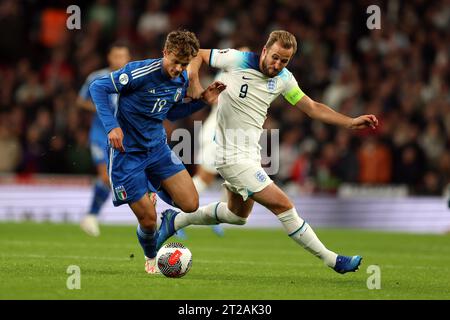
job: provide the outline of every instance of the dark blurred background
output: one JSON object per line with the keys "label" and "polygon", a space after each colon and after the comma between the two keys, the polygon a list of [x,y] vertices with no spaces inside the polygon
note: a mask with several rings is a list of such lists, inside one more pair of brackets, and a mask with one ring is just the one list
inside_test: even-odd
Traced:
{"label": "dark blurred background", "polygon": [[[275,29],[285,29],[296,35],[300,48],[288,67],[295,76],[304,92],[314,99],[325,103],[340,112],[353,116],[368,113],[376,114],[381,126],[375,131],[349,131],[313,121],[280,98],[270,108],[265,128],[280,128],[280,171],[273,179],[285,186],[293,186],[306,193],[335,193],[343,182],[369,185],[406,185],[411,195],[442,195],[450,180],[450,31],[450,1],[340,1],[322,0],[248,1],[230,0],[216,1],[194,0],[166,1],[161,0],[33,1],[0,0],[0,128],[0,172],[24,175],[40,173],[95,174],[95,169],[91,162],[88,137],[91,114],[76,107],[75,102],[79,90],[89,73],[106,66],[105,56],[108,45],[117,40],[128,41],[132,50],[133,60],[159,57],[166,34],[173,29],[188,29],[196,33],[203,48],[225,48],[246,45],[256,52],[261,50],[270,32]],[[366,8],[373,3],[381,7],[381,30],[368,30]],[[81,8],[81,30],[68,30],[66,8],[74,3]],[[204,120],[208,113],[204,110],[186,119],[166,126],[169,133],[176,127],[193,128],[193,120]],[[202,70],[205,83],[212,79],[211,70]],[[189,165],[192,174],[196,167]]]}

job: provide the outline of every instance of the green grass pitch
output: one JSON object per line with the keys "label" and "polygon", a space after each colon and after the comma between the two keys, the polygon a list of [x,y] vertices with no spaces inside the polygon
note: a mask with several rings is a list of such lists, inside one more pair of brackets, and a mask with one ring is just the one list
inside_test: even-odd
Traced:
{"label": "green grass pitch", "polygon": [[[102,235],[98,238],[92,238],[84,234],[77,225],[41,223],[0,223],[0,299],[156,299],[169,300],[200,299],[266,299],[271,300],[330,299],[450,299],[450,235],[419,235],[400,233],[385,233],[357,230],[319,229],[315,232],[330,249],[349,255],[360,254],[365,258],[359,272],[341,275],[326,267],[317,259],[289,239],[282,229],[258,229],[228,228],[224,238],[217,238],[208,227],[187,228],[188,239],[180,241],[193,252],[193,265],[191,270],[184,278],[172,279],[159,275],[147,275],[144,271],[143,254],[135,236],[135,226],[102,226]],[[66,268],[71,265],[79,265],[81,273],[81,289],[68,290],[66,284],[69,275]],[[366,272],[369,265],[378,265],[380,269],[381,289],[367,289],[367,280],[372,274]]]}

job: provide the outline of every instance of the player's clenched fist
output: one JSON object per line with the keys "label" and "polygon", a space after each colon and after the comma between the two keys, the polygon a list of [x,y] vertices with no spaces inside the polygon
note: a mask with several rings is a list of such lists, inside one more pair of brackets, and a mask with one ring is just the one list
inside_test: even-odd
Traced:
{"label": "player's clenched fist", "polygon": [[123,137],[124,137],[122,129],[119,127],[118,127],[111,130],[108,135],[109,144],[115,149],[119,150],[120,152],[124,152],[125,150],[124,146],[123,145]]}

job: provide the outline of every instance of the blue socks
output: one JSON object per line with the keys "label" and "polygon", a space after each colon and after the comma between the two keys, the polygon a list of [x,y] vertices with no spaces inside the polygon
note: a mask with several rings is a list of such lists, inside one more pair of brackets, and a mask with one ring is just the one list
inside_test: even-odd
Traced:
{"label": "blue socks", "polygon": [[147,230],[138,225],[137,230],[137,235],[139,242],[143,249],[145,256],[152,259],[155,258],[157,253],[156,246],[157,235],[155,230]]}
{"label": "blue socks", "polygon": [[102,181],[98,180],[97,180],[94,186],[94,193],[89,213],[91,214],[98,215],[100,211],[101,208],[108,198],[111,190],[110,190],[109,186],[105,185]]}

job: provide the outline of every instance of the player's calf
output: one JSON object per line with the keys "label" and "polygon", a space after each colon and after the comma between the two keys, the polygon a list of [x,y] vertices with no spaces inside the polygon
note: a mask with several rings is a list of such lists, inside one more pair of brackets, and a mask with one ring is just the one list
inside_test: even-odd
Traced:
{"label": "player's calf", "polygon": [[278,215],[292,209],[294,206],[288,196],[274,183],[272,183],[266,187],[262,190],[253,194],[252,199],[264,206],[276,215]]}
{"label": "player's calf", "polygon": [[168,178],[163,180],[161,183],[162,188],[169,194],[174,203],[176,203],[179,208],[185,212],[193,212],[197,210],[199,206],[199,197],[191,178],[190,174],[189,174],[186,169],[180,171]]}
{"label": "player's calf", "polygon": [[158,195],[164,202],[185,212],[193,212],[197,210],[199,206],[199,200],[198,195],[193,197],[175,201],[165,190],[160,190],[159,192],[158,190]]}
{"label": "player's calf", "polygon": [[179,204],[179,208],[184,212],[191,213],[196,211],[199,207],[199,202],[198,195],[197,197],[193,197],[184,201],[183,201]]}

